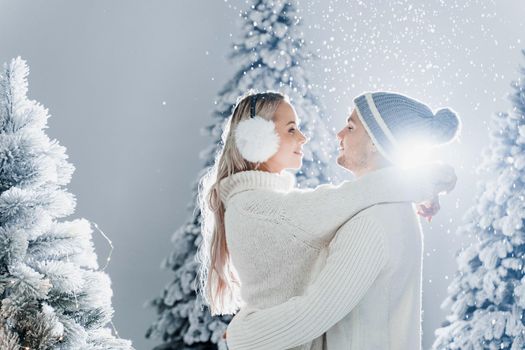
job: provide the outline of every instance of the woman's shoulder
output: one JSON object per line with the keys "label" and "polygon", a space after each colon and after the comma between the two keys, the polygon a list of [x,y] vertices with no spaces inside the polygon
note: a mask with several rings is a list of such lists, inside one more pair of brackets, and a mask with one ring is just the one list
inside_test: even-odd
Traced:
{"label": "woman's shoulder", "polygon": [[241,215],[253,215],[261,217],[274,218],[283,216],[282,197],[285,194],[262,189],[249,189],[251,190],[240,191],[230,196],[225,206],[227,212],[232,208]]}
{"label": "woman's shoulder", "polygon": [[254,170],[244,171],[233,174],[221,180],[219,186],[221,199],[225,204],[234,196],[240,193],[247,192],[251,192],[251,196],[257,196],[262,194],[283,193],[291,191],[294,187],[295,183],[294,176],[288,172],[272,173]]}

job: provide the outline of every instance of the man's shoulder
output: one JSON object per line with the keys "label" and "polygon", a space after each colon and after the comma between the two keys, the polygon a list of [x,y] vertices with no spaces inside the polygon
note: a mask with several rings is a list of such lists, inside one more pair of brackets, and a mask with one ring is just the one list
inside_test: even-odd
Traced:
{"label": "man's shoulder", "polygon": [[407,222],[407,220],[414,219],[417,217],[412,203],[406,202],[396,202],[394,203],[381,203],[368,207],[357,214],[354,218],[365,218],[383,224],[387,227],[391,224],[398,222]]}
{"label": "man's shoulder", "polygon": [[360,211],[356,216],[379,215],[392,212],[407,212],[414,213],[414,208],[412,202],[390,202],[388,203],[379,203],[368,207]]}

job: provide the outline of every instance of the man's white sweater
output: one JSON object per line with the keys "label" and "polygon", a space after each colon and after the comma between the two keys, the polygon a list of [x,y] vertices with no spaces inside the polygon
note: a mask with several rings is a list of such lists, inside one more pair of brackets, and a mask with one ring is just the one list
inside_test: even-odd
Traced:
{"label": "man's white sweater", "polygon": [[[419,201],[437,193],[436,184],[451,174],[429,172],[428,177],[409,180],[404,172],[394,168],[386,168],[366,175],[357,180],[336,186],[322,185],[313,190],[293,190],[293,177],[288,173],[276,174],[257,171],[248,171],[235,174],[221,181],[221,197],[226,206],[225,219],[227,242],[232,261],[241,280],[241,295],[245,304],[228,329],[228,344],[231,349],[286,349],[306,343],[302,348],[320,348],[322,342],[318,338],[312,343],[307,343],[320,336],[349,313],[359,301],[384,268],[387,260],[383,228],[381,224],[369,218],[366,211],[347,223],[356,213],[376,203]],[[416,222],[410,204],[405,203],[403,208],[412,221],[407,221],[407,225]],[[353,249],[358,255],[345,262],[341,258]],[[327,339],[327,346],[341,339],[334,328],[334,336]],[[330,244],[330,253],[323,269],[324,259],[320,259]],[[343,246],[336,244],[344,238],[350,240]],[[318,277],[307,290],[308,285],[316,275]],[[413,297],[419,300],[418,287]],[[339,228],[338,237],[330,242]],[[360,274],[360,267],[367,273]]]}

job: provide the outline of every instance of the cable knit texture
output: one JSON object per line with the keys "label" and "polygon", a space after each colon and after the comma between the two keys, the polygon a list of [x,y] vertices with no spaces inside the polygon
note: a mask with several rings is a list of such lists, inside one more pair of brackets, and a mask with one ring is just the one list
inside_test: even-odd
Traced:
{"label": "cable knit texture", "polygon": [[[249,171],[237,173],[222,180],[220,184],[220,194],[226,208],[225,216],[226,238],[231,258],[241,280],[241,295],[244,303],[243,310],[257,310],[268,309],[303,294],[314,276],[318,275],[325,260],[327,248],[338,229],[360,211],[377,203],[420,201],[432,197],[436,192],[436,183],[443,182],[449,174],[430,175],[435,171],[411,180],[404,171],[394,168],[385,168],[368,174],[354,181],[347,181],[337,186],[323,185],[307,190],[295,189],[292,175],[285,172],[278,174],[256,171]],[[265,339],[253,347],[242,339],[258,339],[251,336],[257,334],[257,328],[268,326],[266,321],[261,324],[257,323],[239,332],[228,330],[228,343],[231,349],[267,349],[290,348],[305,343],[300,349],[321,349],[322,343],[318,338],[312,343],[307,342],[323,334],[311,333],[306,337],[287,337],[290,342],[280,343],[276,340],[269,342]],[[363,246],[363,252],[373,251],[382,252],[378,230],[371,232],[371,246]],[[380,256],[366,267],[378,270],[384,262]],[[316,317],[301,313],[300,318],[316,323]],[[287,323],[278,322],[271,317],[272,323],[280,325],[279,329],[286,329]],[[325,282],[331,286],[340,282],[327,277]],[[292,305],[291,309],[285,308],[285,312],[294,311],[289,315],[296,315],[297,308]],[[325,331],[326,325],[334,322],[332,318],[322,323]],[[338,308],[339,302],[333,301],[330,309]],[[366,282],[367,278],[355,281],[359,286]],[[377,226],[366,223],[367,228]],[[272,331],[269,338],[276,339]],[[315,300],[311,306],[318,306]]]}
{"label": "cable knit texture", "polygon": [[[287,349],[304,344],[300,349],[359,350],[421,350],[421,302],[422,238],[420,225],[411,205],[407,203],[390,203],[377,205],[364,210],[341,227],[327,249],[328,257],[319,274],[315,274],[313,282],[306,288],[304,294],[274,307],[259,310],[246,307],[233,319],[228,328],[228,345],[231,350],[248,349]],[[326,332],[323,345],[319,345],[319,336]]]}

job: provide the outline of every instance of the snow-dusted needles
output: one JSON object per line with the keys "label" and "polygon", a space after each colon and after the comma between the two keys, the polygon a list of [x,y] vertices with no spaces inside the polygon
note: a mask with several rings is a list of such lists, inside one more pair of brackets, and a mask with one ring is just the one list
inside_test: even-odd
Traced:
{"label": "snow-dusted needles", "polygon": [[[75,301],[75,305],[77,309],[79,309],[79,305],[77,295],[74,289],[73,292],[73,293]],[[66,260],[69,264],[70,261],[69,258],[69,254],[66,253]]]}

